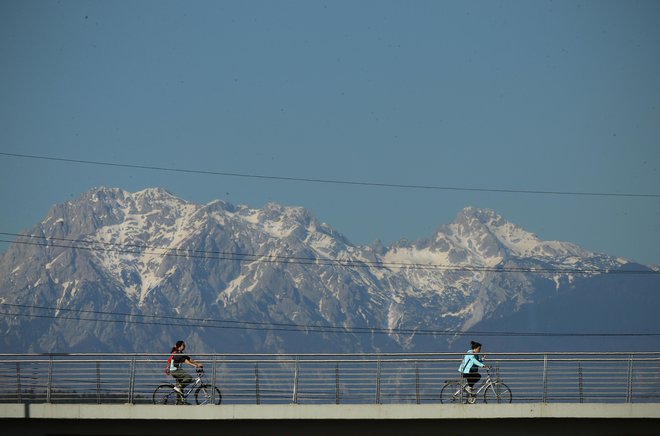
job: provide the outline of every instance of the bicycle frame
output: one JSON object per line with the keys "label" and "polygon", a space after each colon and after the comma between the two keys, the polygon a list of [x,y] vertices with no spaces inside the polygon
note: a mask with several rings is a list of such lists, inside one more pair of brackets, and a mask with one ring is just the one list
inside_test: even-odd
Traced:
{"label": "bicycle frame", "polygon": [[[194,380],[187,385],[183,393],[183,398],[187,398],[193,391],[196,387],[202,383],[202,374],[198,373]],[[173,386],[176,386],[176,383],[174,383]]]}
{"label": "bicycle frame", "polygon": [[[491,379],[490,369],[488,369],[487,372],[486,380],[482,382],[480,387],[475,391],[474,391],[472,395],[476,397],[477,396],[482,393],[486,389],[493,384],[492,377]],[[467,384],[467,380],[463,379],[464,381],[463,386],[463,390]]]}

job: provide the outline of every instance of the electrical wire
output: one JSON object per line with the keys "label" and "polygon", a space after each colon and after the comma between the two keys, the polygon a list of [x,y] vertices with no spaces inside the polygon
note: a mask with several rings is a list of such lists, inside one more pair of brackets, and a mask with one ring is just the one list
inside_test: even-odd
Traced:
{"label": "electrical wire", "polygon": [[[273,323],[210,319],[206,318],[186,318],[162,315],[147,315],[77,309],[61,308],[5,303],[0,303],[0,305],[21,308],[93,314],[97,315],[152,318],[153,320],[147,321],[120,319],[106,319],[53,315],[6,312],[0,312],[1,315],[65,320],[105,322],[131,324],[222,329],[256,330],[263,331],[288,331],[310,333],[335,333],[350,334],[421,335],[444,336],[458,336],[473,335],[497,337],[517,336],[532,337],[651,337],[660,336],[660,333],[617,333],[607,332],[599,333],[555,332],[491,332],[448,330],[389,328],[355,327],[343,327],[326,325]],[[161,319],[167,321],[157,321]]]}
{"label": "electrical wire", "polygon": [[[430,269],[453,271],[490,272],[506,273],[511,272],[582,274],[592,273],[609,274],[659,274],[651,270],[615,270],[592,268],[580,268],[492,267],[407,263],[399,263],[257,254],[198,250],[131,244],[120,244],[98,241],[80,240],[0,232],[3,235],[24,238],[42,238],[41,242],[0,240],[2,242],[68,249],[76,249],[97,252],[115,252],[127,254],[147,254],[190,258],[309,265],[334,265],[346,267]],[[549,332],[488,332],[417,329],[395,329],[254,322],[200,318],[189,319],[171,316],[134,314],[0,303],[5,306],[44,310],[73,312],[107,316],[140,317],[149,321],[130,319],[106,319],[53,315],[5,312],[0,312],[4,316],[32,317],[51,319],[165,326],[192,327],[223,329],[286,331],[313,333],[384,334],[451,336],[473,335],[488,336],[521,336],[544,337],[550,336],[607,337],[660,336],[660,333],[571,333]],[[648,198],[660,198],[660,194],[564,191],[479,188],[370,182],[346,180],[291,177],[177,168],[64,158],[13,153],[0,152],[4,156],[78,164],[194,174],[309,183],[346,185],[387,188],[526,194],[549,195]],[[67,242],[76,245],[55,244],[51,241]]]}
{"label": "electrical wire", "polygon": [[226,172],[145,165],[100,161],[65,158],[49,156],[4,152],[0,152],[2,156],[78,164],[125,168],[193,174],[244,178],[293,182],[343,185],[388,188],[447,191],[481,192],[494,193],[572,196],[613,197],[644,198],[660,198],[660,194],[644,193],[583,192],[579,191],[537,190],[484,188],[476,188],[453,186],[424,185],[416,184],[386,183],[348,180],[311,178],[280,176],[231,172]]}

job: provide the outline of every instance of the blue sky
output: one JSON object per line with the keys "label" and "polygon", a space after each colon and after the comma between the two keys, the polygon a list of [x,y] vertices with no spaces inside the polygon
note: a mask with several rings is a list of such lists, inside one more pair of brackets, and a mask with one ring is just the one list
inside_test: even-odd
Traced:
{"label": "blue sky", "polygon": [[159,186],[186,200],[203,203],[218,199],[259,208],[269,201],[304,207],[358,244],[429,237],[440,224],[451,222],[464,206],[488,207],[543,239],[572,241],[590,250],[660,265],[660,1],[208,1],[0,1],[0,152],[114,163],[285,177],[484,189],[653,194],[649,197],[526,194],[341,185],[180,173],[78,164],[0,155],[0,232],[13,233],[33,227],[54,204],[75,198],[94,186],[111,186],[133,191]]}

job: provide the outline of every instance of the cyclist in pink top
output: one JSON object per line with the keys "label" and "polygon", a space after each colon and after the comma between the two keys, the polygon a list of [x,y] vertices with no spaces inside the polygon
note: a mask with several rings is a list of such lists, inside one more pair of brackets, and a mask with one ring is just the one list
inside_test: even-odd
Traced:
{"label": "cyclist in pink top", "polygon": [[193,379],[191,375],[186,372],[182,367],[183,363],[188,364],[197,368],[201,368],[204,366],[188,356],[182,354],[185,349],[186,345],[184,341],[178,341],[172,349],[170,353],[174,355],[171,361],[169,374],[177,380],[174,389],[178,394],[182,395],[185,387],[192,382]]}

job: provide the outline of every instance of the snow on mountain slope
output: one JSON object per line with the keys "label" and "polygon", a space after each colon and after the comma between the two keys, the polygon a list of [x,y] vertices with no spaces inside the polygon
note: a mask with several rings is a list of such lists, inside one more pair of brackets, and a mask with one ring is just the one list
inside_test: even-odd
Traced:
{"label": "snow on mountain slope", "polygon": [[[201,222],[195,222],[193,218],[199,207],[182,201],[163,191],[145,190],[134,194],[122,193],[122,201],[117,206],[117,214],[124,217],[119,223],[99,227],[95,233],[86,237],[99,242],[100,249],[93,253],[100,265],[117,280],[126,282],[126,293],[142,302],[147,293],[162,280],[163,276],[159,272],[165,253],[178,249],[182,243],[193,235],[199,230]],[[151,207],[154,202],[158,203],[157,208]]]}

